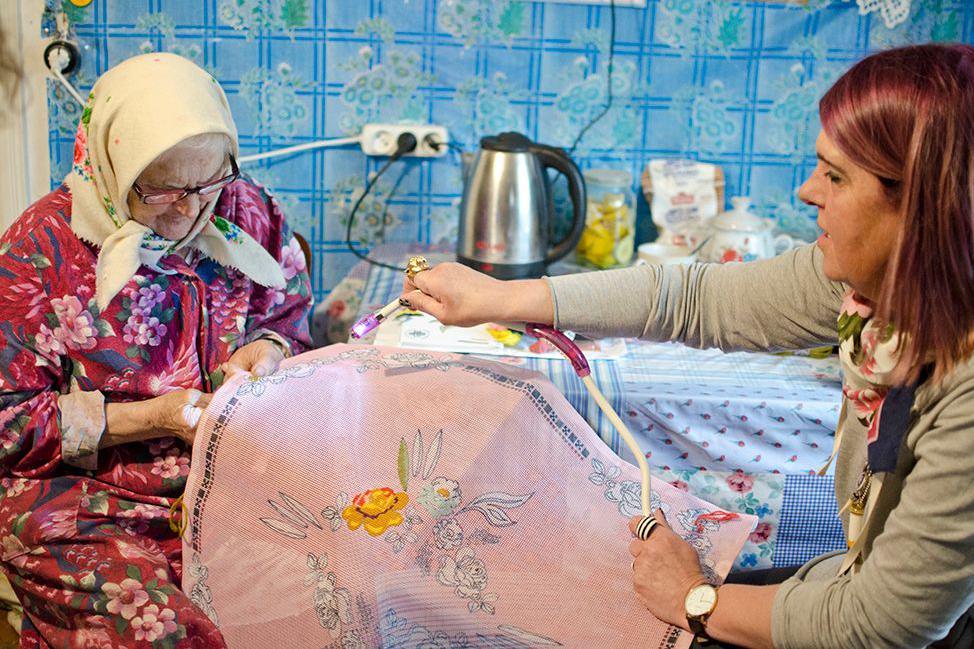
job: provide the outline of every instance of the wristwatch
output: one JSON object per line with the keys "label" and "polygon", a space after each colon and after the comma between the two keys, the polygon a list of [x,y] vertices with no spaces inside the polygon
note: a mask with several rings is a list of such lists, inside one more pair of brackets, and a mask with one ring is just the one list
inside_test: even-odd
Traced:
{"label": "wristwatch", "polygon": [[695,634],[707,638],[706,627],[709,618],[715,609],[718,601],[717,588],[707,583],[692,587],[685,597],[685,614],[690,630]]}

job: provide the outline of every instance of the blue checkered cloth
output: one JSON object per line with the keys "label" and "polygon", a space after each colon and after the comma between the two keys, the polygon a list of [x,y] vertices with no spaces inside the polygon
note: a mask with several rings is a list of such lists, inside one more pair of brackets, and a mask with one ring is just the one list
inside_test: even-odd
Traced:
{"label": "blue checkered cloth", "polygon": [[846,544],[836,505],[833,476],[789,475],[785,479],[785,487],[773,562],[775,567],[782,567],[800,565],[821,554],[846,548]]}

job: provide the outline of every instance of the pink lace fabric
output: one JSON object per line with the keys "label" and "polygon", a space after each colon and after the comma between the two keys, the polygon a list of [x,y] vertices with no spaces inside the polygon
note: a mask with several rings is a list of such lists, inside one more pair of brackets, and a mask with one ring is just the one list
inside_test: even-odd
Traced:
{"label": "pink lace fabric", "polygon": [[[184,591],[220,628],[230,647],[383,647],[504,648],[624,646],[663,648],[690,646],[690,635],[655,619],[634,597],[627,519],[639,513],[639,471],[613,454],[549,382],[537,373],[471,357],[336,345],[288,359],[277,374],[257,380],[239,377],[219,390],[200,422],[185,499],[190,524],[184,536]],[[714,583],[722,580],[755,523],[754,517],[724,512],[666,483],[653,482],[654,507],[662,508],[670,524],[697,549],[705,572]]]}

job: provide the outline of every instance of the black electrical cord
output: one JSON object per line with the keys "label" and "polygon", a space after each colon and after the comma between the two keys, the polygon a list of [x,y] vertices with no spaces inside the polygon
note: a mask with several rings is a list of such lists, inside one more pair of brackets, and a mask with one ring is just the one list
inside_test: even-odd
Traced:
{"label": "black electrical cord", "polygon": [[607,101],[601,112],[586,124],[577,135],[569,151],[569,156],[573,155],[577,147],[587,131],[605,116],[610,109],[613,101],[612,86],[612,76],[614,65],[614,49],[616,37],[616,5],[615,0],[610,0],[610,34],[609,53],[607,69]]}
{"label": "black electrical cord", "polygon": [[398,137],[396,150],[387,161],[367,183],[362,194],[358,198],[353,206],[348,219],[345,237],[345,243],[347,247],[356,257],[373,265],[401,272],[402,268],[371,259],[366,255],[355,249],[351,240],[351,235],[356,214],[363,201],[378,180],[393,163],[397,161],[405,154],[415,150],[417,143],[415,136],[410,133],[403,133]]}
{"label": "black electrical cord", "polygon": [[379,236],[380,240],[384,240],[386,226],[392,201],[406,176],[416,167],[406,165],[397,178],[385,199],[385,208],[383,212],[383,219],[380,225]]}

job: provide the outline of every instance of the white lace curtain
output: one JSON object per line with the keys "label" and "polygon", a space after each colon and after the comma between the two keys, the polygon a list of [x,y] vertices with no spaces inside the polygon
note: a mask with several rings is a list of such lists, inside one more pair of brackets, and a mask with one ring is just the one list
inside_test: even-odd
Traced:
{"label": "white lace curtain", "polygon": [[911,0],[856,0],[859,7],[859,12],[862,16],[872,12],[879,12],[887,28],[893,28],[906,20],[910,12],[910,6]]}

